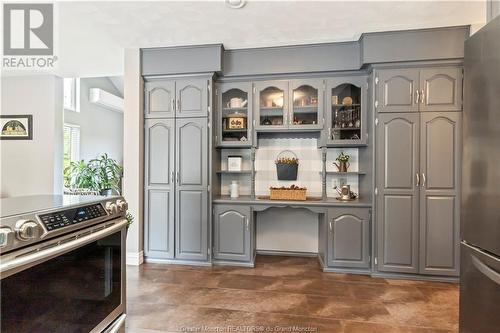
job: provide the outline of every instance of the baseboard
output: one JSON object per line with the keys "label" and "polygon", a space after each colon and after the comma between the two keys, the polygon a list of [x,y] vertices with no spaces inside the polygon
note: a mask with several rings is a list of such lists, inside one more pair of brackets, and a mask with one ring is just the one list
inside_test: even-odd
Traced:
{"label": "baseboard", "polygon": [[311,257],[315,257],[319,254],[311,252],[301,252],[287,251],[267,250],[258,250],[255,252],[259,255],[267,255],[282,256]]}
{"label": "baseboard", "polygon": [[434,276],[430,276],[414,274],[391,273],[377,272],[371,272],[371,276],[376,278],[395,279],[414,280],[434,282],[442,282],[459,283],[459,277]]}
{"label": "baseboard", "polygon": [[187,260],[167,259],[160,259],[144,258],[145,262],[148,263],[164,264],[179,265],[201,266],[211,266],[212,264],[211,262],[205,261],[191,261]]}
{"label": "baseboard", "polygon": [[372,272],[368,269],[344,268],[339,268],[323,267],[323,272],[328,273],[333,273],[350,274],[365,275],[370,276]]}
{"label": "baseboard", "polygon": [[250,268],[254,268],[255,266],[254,262],[241,262],[233,261],[217,260],[213,260],[212,263],[213,265],[228,266],[246,267]]}
{"label": "baseboard", "polygon": [[126,264],[129,265],[133,266],[137,266],[141,265],[144,261],[144,253],[145,252],[141,251],[137,253],[131,252],[127,252],[126,255]]}

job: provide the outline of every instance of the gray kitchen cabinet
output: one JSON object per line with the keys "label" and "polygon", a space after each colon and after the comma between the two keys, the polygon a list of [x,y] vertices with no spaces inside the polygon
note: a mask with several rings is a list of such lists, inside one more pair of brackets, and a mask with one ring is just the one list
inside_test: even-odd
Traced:
{"label": "gray kitchen cabinet", "polygon": [[432,112],[439,111],[461,111],[462,107],[462,69],[459,67],[431,67],[421,69],[415,68],[393,69],[381,69],[376,71],[375,81],[376,89],[376,99],[375,104],[377,112],[409,112],[428,111]]}
{"label": "gray kitchen cabinet", "polygon": [[419,177],[419,113],[388,113],[386,114],[378,114],[378,123],[376,127],[376,148],[377,152],[376,161],[377,168],[376,172],[377,238],[377,270],[382,271],[408,273],[418,273],[418,241],[419,223],[418,216],[419,190],[418,185]]}
{"label": "gray kitchen cabinet", "polygon": [[145,194],[144,198],[145,202],[145,256],[164,259],[170,259],[174,257],[174,195],[175,185],[173,181],[174,169],[175,132],[174,119],[146,119],[145,124]]}
{"label": "gray kitchen cabinet", "polygon": [[366,208],[330,208],[328,212],[328,266],[333,267],[362,268],[369,268],[370,264],[370,243],[369,239],[370,233],[370,210]]}
{"label": "gray kitchen cabinet", "polygon": [[218,117],[216,127],[217,127],[216,142],[218,147],[249,147],[252,145],[253,125],[253,113],[252,82],[235,82],[233,83],[218,83],[216,89]]}
{"label": "gray kitchen cabinet", "polygon": [[289,90],[289,81],[259,81],[254,83],[255,129],[258,130],[269,130],[273,131],[288,128],[288,124]]}
{"label": "gray kitchen cabinet", "polygon": [[376,75],[375,82],[377,87],[376,92],[376,100],[375,104],[378,112],[417,112],[419,107],[418,102],[419,104],[419,69],[387,69],[379,70]]}
{"label": "gray kitchen cabinet", "polygon": [[208,153],[207,118],[183,118],[176,120],[176,207],[175,214],[176,240],[176,258],[190,260],[206,260],[208,253],[208,178]]}
{"label": "gray kitchen cabinet", "polygon": [[462,69],[458,67],[443,68],[439,67],[437,68],[432,68],[422,69],[420,72],[420,97],[421,101],[420,106],[420,111],[462,111]]}
{"label": "gray kitchen cabinet", "polygon": [[354,146],[366,144],[368,127],[367,120],[367,94],[368,82],[366,76],[349,76],[328,79],[326,82],[326,122],[327,126],[324,127],[323,134],[324,141],[328,147],[343,146]]}
{"label": "gray kitchen cabinet", "polygon": [[421,182],[420,201],[420,273],[425,274],[459,276],[459,225],[459,207],[460,203],[459,196],[461,149],[461,112],[427,112],[421,114],[420,159]]}
{"label": "gray kitchen cabinet", "polygon": [[289,81],[290,95],[289,106],[290,104],[290,110],[288,118],[288,127],[296,129],[322,129],[324,124],[323,112],[324,106],[325,80],[321,79],[302,79]]}
{"label": "gray kitchen cabinet", "polygon": [[184,79],[176,81],[176,96],[177,100],[176,111],[176,117],[180,118],[185,117],[207,117],[208,113],[208,106],[209,102],[208,95],[208,90],[209,80],[192,78],[193,79]]}
{"label": "gray kitchen cabinet", "polygon": [[213,225],[214,239],[213,257],[217,260],[224,260],[248,262],[252,260],[252,251],[251,238],[253,226],[252,225],[251,209],[249,206],[229,205],[214,205],[214,216]]}
{"label": "gray kitchen cabinet", "polygon": [[150,81],[145,83],[145,118],[167,118],[174,117],[175,113],[175,80],[162,80],[160,81]]}

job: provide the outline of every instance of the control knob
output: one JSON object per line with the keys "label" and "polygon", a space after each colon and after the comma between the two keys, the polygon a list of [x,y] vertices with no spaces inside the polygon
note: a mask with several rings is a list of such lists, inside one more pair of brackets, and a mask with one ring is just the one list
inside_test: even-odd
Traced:
{"label": "control knob", "polygon": [[19,220],[16,224],[16,230],[17,238],[20,240],[24,241],[36,239],[40,237],[41,233],[41,228],[39,224],[32,220]]}
{"label": "control knob", "polygon": [[116,201],[116,206],[118,207],[118,211],[121,212],[125,212],[128,208],[128,203],[124,200],[120,199]]}
{"label": "control knob", "polygon": [[116,204],[112,202],[106,202],[105,207],[106,211],[110,214],[116,214],[118,212],[118,208]]}

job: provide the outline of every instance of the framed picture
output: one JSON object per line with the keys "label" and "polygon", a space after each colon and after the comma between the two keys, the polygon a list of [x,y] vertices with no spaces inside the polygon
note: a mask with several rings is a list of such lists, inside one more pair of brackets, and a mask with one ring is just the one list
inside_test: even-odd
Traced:
{"label": "framed picture", "polygon": [[242,169],[242,157],[240,156],[228,156],[228,171],[241,171]]}
{"label": "framed picture", "polygon": [[0,140],[32,140],[33,136],[32,119],[32,115],[0,115]]}

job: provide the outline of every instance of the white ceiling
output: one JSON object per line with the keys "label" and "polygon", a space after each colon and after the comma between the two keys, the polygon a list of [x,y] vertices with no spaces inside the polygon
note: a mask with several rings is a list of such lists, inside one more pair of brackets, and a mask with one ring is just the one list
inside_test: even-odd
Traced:
{"label": "white ceiling", "polygon": [[392,2],[366,1],[323,2],[307,1],[284,2],[280,1],[249,1],[244,8],[237,10],[226,7],[223,1],[179,2],[61,2],[57,4],[56,14],[58,67],[57,74],[64,76],[106,76],[123,74],[123,48],[129,48],[214,43],[223,43],[226,49],[355,40],[364,32],[410,29],[472,24],[478,26],[484,24],[486,4],[482,1],[396,1]]}

